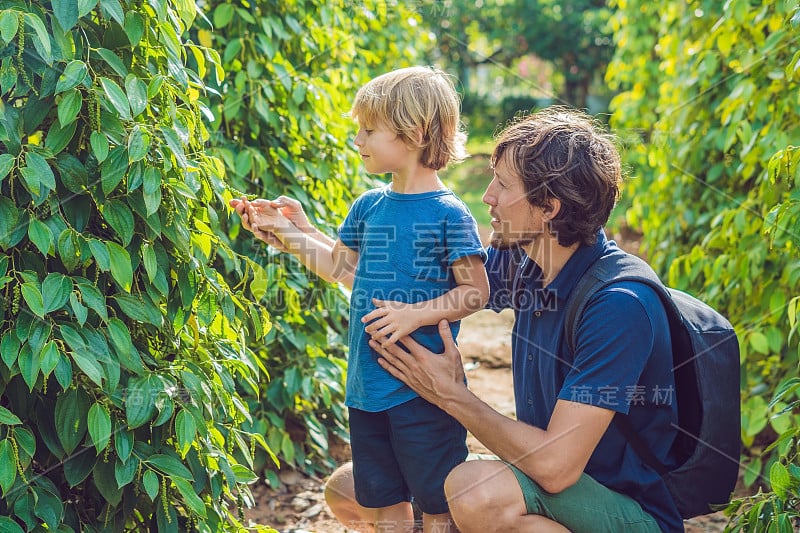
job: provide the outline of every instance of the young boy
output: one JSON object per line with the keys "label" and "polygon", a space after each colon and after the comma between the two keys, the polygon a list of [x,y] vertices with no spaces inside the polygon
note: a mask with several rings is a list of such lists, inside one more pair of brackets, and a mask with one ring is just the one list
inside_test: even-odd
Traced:
{"label": "young boy", "polygon": [[[426,401],[379,366],[375,352],[367,344],[372,335],[389,345],[409,335],[436,353],[444,350],[436,325],[444,318],[451,322],[454,336],[460,319],[484,307],[488,297],[488,283],[484,267],[485,253],[478,237],[477,226],[466,205],[441,183],[436,172],[451,161],[463,160],[465,136],[460,130],[459,99],[446,74],[430,68],[414,67],[394,71],[375,78],[358,91],[351,113],[360,126],[355,142],[368,173],[391,173],[391,185],[365,192],[354,203],[339,231],[339,238],[334,241],[309,224],[298,201],[282,197],[273,202],[238,200],[230,202],[257,237],[295,255],[309,268],[324,278],[351,287],[350,346],[346,391],[357,502],[374,518],[371,525],[384,531],[400,531],[411,524],[411,495],[423,511],[423,530],[449,531],[450,520],[443,489],[444,478],[466,458],[465,429],[447,414]],[[336,517],[345,523],[349,517]]]}

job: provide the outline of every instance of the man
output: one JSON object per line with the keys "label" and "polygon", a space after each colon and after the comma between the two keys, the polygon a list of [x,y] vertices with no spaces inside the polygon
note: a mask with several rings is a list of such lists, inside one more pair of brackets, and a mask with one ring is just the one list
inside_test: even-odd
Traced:
{"label": "man", "polygon": [[[425,398],[457,419],[500,460],[468,461],[456,467],[447,478],[445,490],[453,519],[462,532],[516,531],[631,532],[683,531],[682,519],[662,479],[638,457],[612,420],[616,414],[625,415],[656,457],[669,468],[677,462],[669,451],[676,436],[677,406],[661,392],[674,390],[670,337],[666,314],[654,289],[637,282],[618,282],[600,291],[591,299],[577,325],[576,350],[572,354],[564,337],[565,305],[572,289],[594,261],[618,248],[601,231],[616,201],[621,177],[620,157],[612,140],[584,114],[564,108],[549,108],[510,125],[500,136],[491,160],[494,174],[483,199],[490,207],[493,231],[487,267],[491,290],[489,309],[514,308],[516,315],[511,349],[517,420],[506,418],[473,395],[466,386],[460,355],[443,320],[439,327],[446,348],[443,356],[433,354],[408,338],[401,341],[408,351],[397,345],[381,349],[379,337],[371,345],[382,354],[381,365]],[[353,503],[349,464],[334,472],[325,493],[334,514],[342,521],[362,521],[363,510]]]}

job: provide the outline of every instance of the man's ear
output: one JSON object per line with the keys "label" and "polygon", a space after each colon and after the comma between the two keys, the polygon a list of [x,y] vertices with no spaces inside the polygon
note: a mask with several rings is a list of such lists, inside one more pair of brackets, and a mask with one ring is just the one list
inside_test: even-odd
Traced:
{"label": "man's ear", "polygon": [[543,212],[545,216],[547,221],[551,221],[556,217],[560,210],[561,204],[560,200],[557,198],[551,197],[546,200]]}

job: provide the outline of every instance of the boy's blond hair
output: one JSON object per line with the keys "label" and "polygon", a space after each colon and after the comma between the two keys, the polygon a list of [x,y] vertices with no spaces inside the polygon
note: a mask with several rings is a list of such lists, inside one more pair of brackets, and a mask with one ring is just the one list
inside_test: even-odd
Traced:
{"label": "boy's blond hair", "polygon": [[357,93],[350,115],[369,125],[383,123],[394,130],[407,145],[421,149],[420,161],[423,166],[436,170],[445,168],[449,162],[458,162],[468,157],[465,149],[466,137],[460,121],[460,101],[450,77],[438,69],[420,66],[400,69],[376,77],[361,88]]}

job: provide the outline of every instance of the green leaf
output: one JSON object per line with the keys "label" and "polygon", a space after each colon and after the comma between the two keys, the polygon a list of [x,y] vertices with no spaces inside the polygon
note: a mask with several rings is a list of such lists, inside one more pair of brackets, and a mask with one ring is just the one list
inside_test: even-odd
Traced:
{"label": "green leaf", "polygon": [[48,225],[36,219],[32,219],[29,224],[28,229],[28,236],[43,256],[48,256],[53,245],[54,236]]}
{"label": "green leaf", "polygon": [[59,309],[65,305],[72,290],[72,279],[59,273],[50,273],[45,279],[42,284],[42,294],[46,296],[47,300],[44,307],[44,312],[48,313]]}
{"label": "green leaf", "polygon": [[132,46],[136,46],[140,41],[144,32],[144,22],[142,16],[132,10],[125,13],[124,28],[129,41]]}
{"label": "green leaf", "polygon": [[56,367],[60,361],[61,355],[54,341],[51,340],[46,343],[41,352],[41,371],[44,376],[48,376]]}
{"label": "green leaf", "polygon": [[118,244],[111,241],[105,243],[110,256],[111,270],[112,276],[124,291],[130,292],[132,285],[133,274],[131,260],[130,256],[127,250]]}
{"label": "green leaf", "polygon": [[66,91],[75,87],[87,78],[88,71],[87,66],[83,61],[77,60],[71,60],[66,66],[62,74],[60,75],[56,85],[55,93],[57,94]]}
{"label": "green leaf", "polygon": [[14,363],[16,362],[21,345],[14,329],[10,329],[4,334],[0,343],[0,352],[2,355],[2,359],[7,368],[11,369]]}
{"label": "green leaf", "polygon": [[66,148],[72,140],[77,129],[78,121],[74,121],[63,127],[57,122],[53,123],[47,133],[45,141],[45,147],[51,150],[52,154],[57,154]]}
{"label": "green leaf", "polygon": [[102,271],[106,272],[110,270],[111,263],[110,262],[110,255],[105,243],[96,239],[92,239],[88,242],[92,255],[96,261],[98,266]]}
{"label": "green leaf", "polygon": [[180,478],[173,478],[172,481],[176,486],[183,497],[186,504],[193,512],[206,519],[206,510],[204,502],[197,494],[190,483]]}
{"label": "green leaf", "polygon": [[192,415],[185,410],[181,410],[176,417],[175,422],[175,432],[178,442],[179,452],[184,459],[189,450],[196,437],[196,428],[195,421]]}
{"label": "green leaf", "polygon": [[103,320],[107,321],[108,319],[107,309],[105,297],[96,287],[83,283],[79,283],[78,285],[80,289],[83,301],[88,307],[96,312]]}
{"label": "green leaf", "polygon": [[83,392],[73,388],[61,393],[56,401],[55,414],[56,431],[60,442],[66,453],[70,454],[74,451],[85,435],[87,428],[86,420],[89,408],[89,399]]}
{"label": "green leaf", "polygon": [[88,184],[88,174],[86,169],[81,161],[77,159],[74,155],[61,153],[56,161],[56,165],[60,173],[60,177],[61,181],[68,190],[74,193],[83,194]]}
{"label": "green leaf", "polygon": [[18,361],[20,372],[31,393],[36,383],[40,369],[40,354],[36,353],[34,354],[29,344],[24,344],[19,354]]}
{"label": "green leaf", "polygon": [[19,219],[19,212],[16,206],[12,200],[5,196],[0,196],[0,247],[5,249],[9,247],[13,235],[16,230]]}
{"label": "green leaf", "polygon": [[78,20],[78,4],[77,0],[59,0],[53,3],[53,7],[54,13],[59,24],[64,31],[69,32],[76,24]]}
{"label": "green leaf", "polygon": [[142,480],[144,487],[145,491],[152,501],[154,501],[159,491],[159,482],[158,477],[152,470],[148,470],[142,475]]}
{"label": "green leaf", "polygon": [[143,159],[149,151],[150,145],[150,136],[143,132],[142,128],[137,125],[132,130],[128,140],[128,146],[129,164]]}
{"label": "green leaf", "polygon": [[29,169],[37,174],[40,182],[51,190],[55,189],[55,176],[50,166],[44,157],[34,152],[28,152],[26,155],[26,162]]}
{"label": "green leaf", "polygon": [[780,499],[786,499],[787,493],[792,487],[792,483],[790,475],[785,466],[778,461],[776,461],[770,468],[769,479],[772,489]]}
{"label": "green leaf", "polygon": [[125,78],[128,74],[128,71],[124,64],[114,52],[105,48],[100,48],[96,51],[103,59],[121,78]]}
{"label": "green leaf", "polygon": [[[134,233],[134,220],[133,215],[128,205],[118,200],[111,200],[106,202],[103,208],[103,215],[105,219],[114,230],[120,237],[124,246],[129,245]],[[112,264],[112,273],[113,271],[113,262]]]}
{"label": "green leaf", "polygon": [[91,448],[86,448],[68,458],[64,464],[64,476],[70,487],[74,487],[84,481],[93,470],[97,461],[97,456],[93,453]]}
{"label": "green leaf", "polygon": [[[56,531],[63,518],[64,511],[62,502],[59,496],[40,486],[34,488],[33,491],[36,495],[34,510],[34,515],[43,520],[48,529],[52,531]],[[53,491],[58,491],[54,487]]]}
{"label": "green leaf", "polygon": [[10,10],[6,10],[0,13],[0,37],[4,42],[6,44],[10,43],[12,39],[16,36],[18,29],[18,16],[15,11]]}
{"label": "green leaf", "polygon": [[90,138],[90,142],[93,152],[99,163],[102,163],[107,158],[109,151],[109,145],[107,137],[102,132],[92,131]]}
{"label": "green leaf", "polygon": [[10,411],[4,407],[0,406],[0,424],[9,425],[17,425],[22,423],[20,419],[14,414]]}
{"label": "green leaf", "polygon": [[15,158],[10,154],[2,154],[0,157],[0,184],[10,172],[14,165]]}
{"label": "green leaf", "polygon": [[142,302],[137,298],[130,295],[122,294],[117,294],[112,297],[117,303],[124,314],[133,319],[142,322],[149,323],[161,328],[162,319],[158,309],[153,309],[153,306]]}
{"label": "green leaf", "polygon": [[82,304],[79,300],[76,292],[71,292],[69,299],[71,308],[79,325],[83,327],[86,322],[88,318],[88,311],[87,307]]}
{"label": "green leaf", "polygon": [[128,426],[129,429],[134,429],[147,423],[152,420],[156,413],[155,400],[158,393],[163,390],[163,385],[158,378],[151,376],[132,379],[129,383],[125,400],[125,407]]}
{"label": "green leaf", "polygon": [[139,464],[139,460],[136,456],[132,456],[127,462],[123,462],[118,458],[115,465],[115,477],[118,487],[121,488],[131,483],[135,477]]}
{"label": "green leaf", "polygon": [[107,196],[119,185],[128,169],[128,159],[127,150],[123,147],[117,147],[112,150],[107,158],[101,165],[101,181],[103,192]]}
{"label": "green leaf", "polygon": [[126,325],[119,319],[115,317],[108,320],[108,327],[109,337],[117,355],[119,361],[122,366],[138,375],[143,374],[146,370],[142,363],[141,358],[131,339],[129,331]]}
{"label": "green leaf", "polygon": [[234,13],[234,6],[231,4],[219,4],[215,9],[213,14],[213,18],[215,29],[220,29],[229,24],[233,17]]}
{"label": "green leaf", "polygon": [[29,167],[20,167],[19,172],[23,179],[23,183],[25,187],[30,193],[33,196],[39,196],[41,189],[40,177],[38,173]]}
{"label": "green leaf", "polygon": [[77,241],[77,233],[71,228],[65,228],[59,236],[57,245],[58,247],[59,254],[66,268],[70,271],[74,270],[81,262],[79,243]]}
{"label": "green leaf", "polygon": [[147,86],[143,81],[132,74],[129,74],[125,80],[125,85],[133,116],[135,117],[144,112],[147,106]]}
{"label": "green leaf", "polygon": [[[16,462],[14,456],[13,447],[8,438],[0,441],[0,486],[4,496],[13,485],[16,478],[17,471]],[[5,531],[4,524],[0,521],[0,530]]]}
{"label": "green leaf", "polygon": [[159,129],[160,129],[169,148],[173,156],[175,157],[178,164],[181,168],[185,168],[188,166],[188,162],[186,158],[183,144],[173,129],[162,125]]}
{"label": "green leaf", "polygon": [[110,415],[106,408],[98,403],[94,403],[91,407],[88,414],[88,432],[96,449],[98,454],[108,446],[111,435],[111,422]]}
{"label": "green leaf", "polygon": [[755,331],[750,334],[749,338],[750,344],[754,350],[760,353],[767,355],[770,353],[769,345],[767,337],[763,333]]}
{"label": "green leaf", "polygon": [[127,462],[133,449],[134,436],[133,431],[128,429],[117,422],[114,434],[115,444],[115,448],[117,455],[123,462]]}
{"label": "green leaf", "polygon": [[144,266],[150,282],[152,283],[158,272],[157,258],[152,245],[147,243],[142,246],[142,255]]}
{"label": "green leaf", "polygon": [[26,24],[30,26],[35,32],[34,41],[35,47],[38,43],[37,49],[42,55],[46,63],[50,64],[51,60],[51,48],[50,37],[45,25],[39,17],[32,13],[25,13],[24,17]]}
{"label": "green leaf", "polygon": [[162,454],[154,454],[147,458],[145,462],[167,475],[176,478],[192,481],[193,477],[190,471],[177,459],[171,456]]}
{"label": "green leaf", "polygon": [[96,464],[93,471],[93,479],[98,491],[112,506],[117,506],[120,502],[122,498],[122,491],[117,485],[115,473],[115,461],[104,461],[100,460]]}
{"label": "green leaf", "polygon": [[[107,78],[101,77],[100,80],[102,86],[113,107],[124,120],[131,120],[130,107],[128,100],[125,94],[115,82]],[[126,74],[120,74],[124,77]]]}
{"label": "green leaf", "polygon": [[40,318],[43,318],[45,313],[42,295],[39,288],[34,283],[24,283],[21,288],[22,296],[31,311]]}
{"label": "green leaf", "polygon": [[124,11],[119,1],[120,0],[100,0],[100,4],[101,8],[113,18],[116,22],[122,26],[124,23]]}
{"label": "green leaf", "polygon": [[62,337],[72,349],[71,356],[73,360],[78,366],[93,382],[102,387],[102,382],[105,376],[102,367],[95,357],[90,352],[82,336],[73,326],[66,324],[61,324],[60,329]]}
{"label": "green leaf", "polygon": [[75,120],[79,111],[81,110],[83,99],[81,92],[77,89],[74,88],[64,92],[58,105],[58,119],[62,127],[69,124]]}

